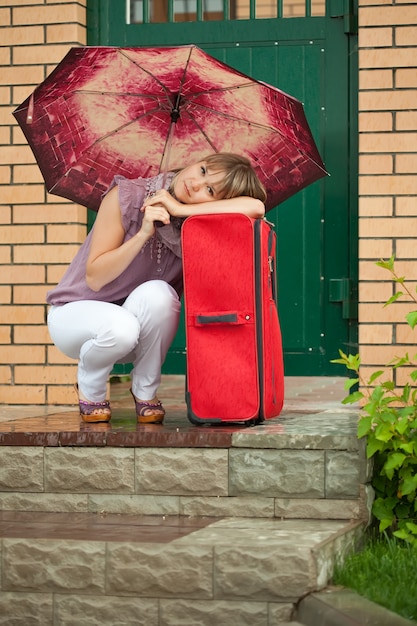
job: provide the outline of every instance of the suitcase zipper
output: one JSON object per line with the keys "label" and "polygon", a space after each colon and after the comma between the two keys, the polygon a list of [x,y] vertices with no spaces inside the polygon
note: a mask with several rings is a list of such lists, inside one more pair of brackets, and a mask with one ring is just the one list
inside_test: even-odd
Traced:
{"label": "suitcase zipper", "polygon": [[258,374],[259,396],[260,400],[259,405],[258,423],[264,421],[264,369],[263,346],[263,333],[262,288],[261,237],[261,219],[256,219],[254,227],[255,283],[255,300],[256,322],[256,338],[258,357]]}

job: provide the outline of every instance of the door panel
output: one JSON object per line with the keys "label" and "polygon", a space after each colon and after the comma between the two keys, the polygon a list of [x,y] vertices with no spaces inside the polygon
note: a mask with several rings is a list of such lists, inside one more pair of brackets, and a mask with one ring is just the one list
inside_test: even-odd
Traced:
{"label": "door panel", "polygon": [[[287,375],[335,375],[335,366],[330,364],[339,347],[350,342],[351,323],[343,316],[342,302],[329,302],[329,281],[352,276],[352,243],[348,237],[355,232],[351,222],[348,172],[353,173],[351,162],[349,168],[349,117],[352,113],[349,103],[349,37],[345,34],[343,18],[315,17],[309,18],[248,20],[188,23],[136,24],[127,25],[122,4],[106,1],[89,2],[89,41],[90,45],[149,46],[196,44],[213,56],[255,78],[272,84],[296,97],[304,103],[307,118],[322,157],[331,176],[314,183],[268,213],[268,219],[275,224],[278,240],[278,269],[279,309],[284,345],[285,370]],[[163,368],[166,373],[183,373],[185,369],[185,335],[183,321]]]}

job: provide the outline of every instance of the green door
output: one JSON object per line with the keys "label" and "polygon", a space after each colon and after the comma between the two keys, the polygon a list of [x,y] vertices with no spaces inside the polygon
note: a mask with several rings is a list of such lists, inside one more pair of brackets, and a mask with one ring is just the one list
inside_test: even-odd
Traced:
{"label": "green door", "polygon": [[[305,17],[255,19],[256,3],[250,0],[249,19],[230,19],[231,15],[203,12],[201,0],[178,3],[195,6],[196,14],[175,15],[176,2],[158,3],[168,9],[156,18],[152,13],[152,2],[127,2],[139,11],[139,23],[132,23],[124,3],[107,0],[88,1],[89,45],[133,46],[161,46],[195,44],[222,61],[255,78],[270,83],[291,94],[303,102],[311,129],[330,176],[313,184],[268,213],[268,219],[275,224],[278,238],[278,267],[279,311],[283,337],[286,375],[336,375],[338,370],[329,361],[337,355],[337,350],[356,342],[356,326],[354,300],[357,255],[356,210],[357,195],[355,186],[357,165],[356,150],[356,37],[352,32],[352,18],[343,11],[348,2],[330,0],[320,9],[323,15],[312,16],[312,2],[306,0]],[[164,373],[185,373],[185,336],[183,322],[164,365]],[[212,0],[213,7],[231,7],[232,3]],[[285,15],[285,5],[278,0],[277,15]],[[174,19],[188,19],[193,21],[178,22]]]}

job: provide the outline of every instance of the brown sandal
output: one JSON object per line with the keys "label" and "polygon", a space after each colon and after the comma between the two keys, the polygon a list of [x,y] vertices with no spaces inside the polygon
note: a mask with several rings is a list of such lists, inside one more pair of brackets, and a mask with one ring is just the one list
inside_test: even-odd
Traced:
{"label": "brown sandal", "polygon": [[[109,422],[111,418],[111,411],[110,402],[106,400],[102,402],[94,402],[78,399],[79,407],[81,419],[85,422],[92,423],[105,422]],[[75,389],[78,396],[78,386],[79,385],[75,384]]]}
{"label": "brown sandal", "polygon": [[133,393],[132,389],[129,389],[133,397],[135,402],[136,414],[138,423],[145,424],[162,424],[164,419],[165,411],[162,404],[159,400],[155,403],[153,403],[146,401],[137,400]]}

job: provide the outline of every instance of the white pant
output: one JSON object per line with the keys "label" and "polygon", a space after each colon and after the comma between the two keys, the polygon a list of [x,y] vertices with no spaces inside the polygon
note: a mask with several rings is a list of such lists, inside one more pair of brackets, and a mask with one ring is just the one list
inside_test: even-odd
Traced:
{"label": "white pant", "polygon": [[176,291],[166,282],[159,280],[153,280],[140,285],[131,293],[122,306],[104,302],[89,300],[72,302],[61,306],[53,306],[48,313],[48,328],[54,344],[66,355],[78,360],[78,383],[80,391],[90,401],[98,402],[105,400],[107,379],[115,363],[133,363],[132,378],[132,390],[135,396],[143,400],[152,400],[156,394],[161,378],[161,368],[168,350],[177,330],[181,305]]}

